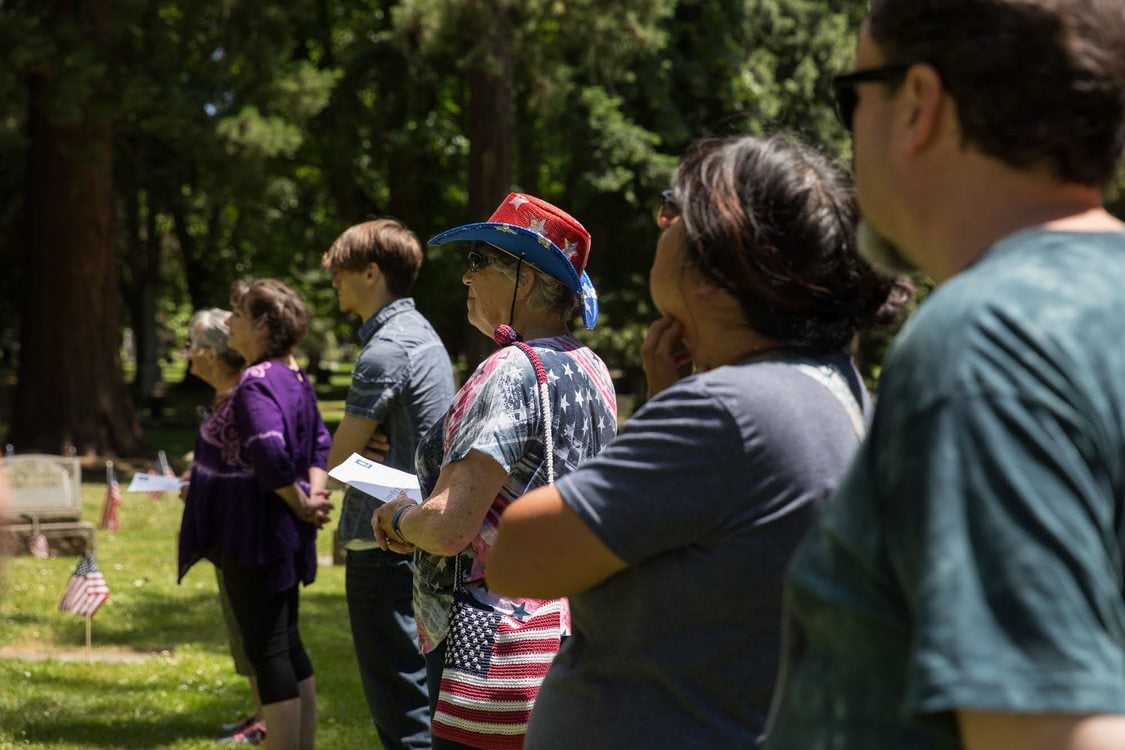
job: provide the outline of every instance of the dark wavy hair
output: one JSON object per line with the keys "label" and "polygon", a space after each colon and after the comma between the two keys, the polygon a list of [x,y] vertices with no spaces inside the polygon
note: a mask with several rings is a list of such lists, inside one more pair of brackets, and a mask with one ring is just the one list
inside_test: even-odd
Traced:
{"label": "dark wavy hair", "polygon": [[890,322],[898,307],[887,302],[894,282],[875,270],[857,254],[855,235],[857,210],[850,178],[814,149],[782,134],[766,138],[748,136],[705,140],[696,143],[680,163],[675,176],[673,196],[680,209],[686,235],[689,262],[706,277],[738,299],[746,321],[757,332],[790,348],[819,352],[845,348],[857,330]]}
{"label": "dark wavy hair", "polygon": [[1104,187],[1114,177],[1125,149],[1125,11],[1120,0],[871,0],[868,18],[871,37],[890,63],[926,62],[936,68],[953,99],[965,143],[1018,169],[1044,166],[1059,180]]}
{"label": "dark wavy hair", "polygon": [[259,354],[258,362],[288,354],[306,335],[309,316],[305,302],[299,294],[277,279],[267,278],[263,279],[237,281],[231,286],[230,305],[245,316],[252,325],[265,325],[268,332],[264,351]]}

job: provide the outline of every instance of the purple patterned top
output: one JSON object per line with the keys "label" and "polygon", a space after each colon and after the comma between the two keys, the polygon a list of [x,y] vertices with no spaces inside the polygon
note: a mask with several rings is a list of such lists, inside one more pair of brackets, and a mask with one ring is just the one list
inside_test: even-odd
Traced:
{"label": "purple patterned top", "polygon": [[310,467],[326,468],[330,436],[318,412],[315,394],[303,371],[293,371],[278,362],[268,361],[247,368],[230,398],[209,415],[201,426],[196,440],[190,487],[185,504],[179,543],[179,579],[203,556],[220,565],[223,559],[232,559],[244,565],[262,568],[271,591],[285,591],[300,582],[311,583],[316,573],[316,526],[298,520],[274,490],[298,482],[307,492]]}

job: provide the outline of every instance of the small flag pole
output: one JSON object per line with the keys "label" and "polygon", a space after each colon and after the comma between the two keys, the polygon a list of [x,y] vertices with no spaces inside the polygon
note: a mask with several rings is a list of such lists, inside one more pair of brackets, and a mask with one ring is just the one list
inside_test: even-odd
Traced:
{"label": "small flag pole", "polygon": [[115,531],[119,530],[119,507],[121,503],[121,494],[117,482],[113,462],[107,459],[106,464],[106,478],[107,490],[100,522],[100,528]]}
{"label": "small flag pole", "polygon": [[92,621],[93,617],[92,613],[87,613],[85,617],[86,625],[86,659],[89,661],[92,657]]}

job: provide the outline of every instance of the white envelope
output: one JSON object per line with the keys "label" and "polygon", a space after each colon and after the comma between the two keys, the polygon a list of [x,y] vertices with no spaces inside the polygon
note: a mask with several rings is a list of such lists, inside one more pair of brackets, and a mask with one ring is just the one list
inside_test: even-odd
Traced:
{"label": "white envelope", "polygon": [[156,474],[135,473],[127,489],[128,492],[176,492],[189,482],[180,480],[179,477]]}
{"label": "white envelope", "polygon": [[394,499],[400,492],[404,492],[418,504],[423,499],[416,476],[369,460],[353,452],[349,458],[329,471],[329,476],[362,492],[385,502]]}

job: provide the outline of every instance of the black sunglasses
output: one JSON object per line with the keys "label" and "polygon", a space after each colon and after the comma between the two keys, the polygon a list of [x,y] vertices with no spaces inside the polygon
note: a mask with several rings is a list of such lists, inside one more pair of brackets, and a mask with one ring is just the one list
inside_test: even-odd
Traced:
{"label": "black sunglasses", "polygon": [[495,262],[495,259],[484,253],[474,250],[470,250],[467,255],[468,263],[468,273],[477,273],[482,269]]}
{"label": "black sunglasses", "polygon": [[892,82],[904,77],[907,71],[911,68],[913,64],[894,64],[856,71],[849,73],[835,76],[832,81],[837,117],[848,131],[852,130],[853,119],[858,100],[856,86],[861,83],[874,82]]}
{"label": "black sunglasses", "polygon": [[671,225],[681,214],[681,209],[675,198],[673,190],[669,189],[661,191],[661,202],[658,207],[656,213],[656,220],[659,228],[664,229]]}

